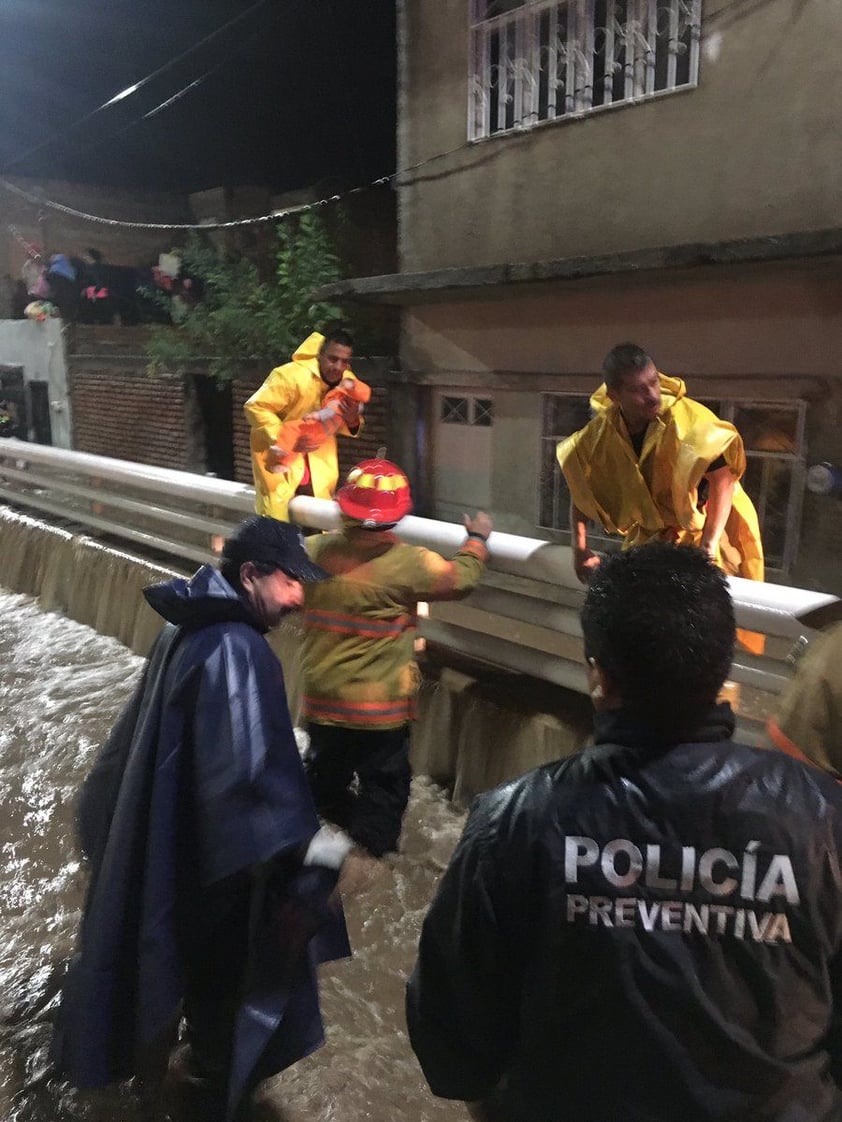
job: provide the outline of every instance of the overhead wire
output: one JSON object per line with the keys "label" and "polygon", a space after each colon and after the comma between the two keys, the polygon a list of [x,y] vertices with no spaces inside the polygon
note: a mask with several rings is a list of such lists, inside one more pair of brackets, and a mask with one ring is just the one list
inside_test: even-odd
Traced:
{"label": "overhead wire", "polygon": [[237,15],[137,82],[131,84],[63,129],[60,133],[56,133],[42,141],[10,160],[4,162],[3,167],[4,172],[18,165],[45,148],[61,140],[110,107],[135,94],[162,75],[267,4],[269,0],[257,0],[250,7]]}
{"label": "overhead wire", "polygon": [[109,218],[88,213],[55,201],[0,178],[0,186],[11,193],[35,205],[49,209],[83,220],[118,228],[161,230],[209,231],[238,228],[278,221],[294,214],[300,214],[329,204],[370,189],[388,184],[400,173],[395,172],[388,175],[379,177],[365,184],[313,201],[275,210],[265,215],[213,223],[183,223],[139,222]]}
{"label": "overhead wire", "polygon": [[176,103],[193,90],[197,88],[225,66],[229,64],[256,41],[253,33],[249,36],[232,51],[198,77],[189,82],[163,101],[116,131],[104,137],[95,138],[79,147],[79,152],[84,153],[97,148],[104,144],[116,141],[145,121],[153,118]]}

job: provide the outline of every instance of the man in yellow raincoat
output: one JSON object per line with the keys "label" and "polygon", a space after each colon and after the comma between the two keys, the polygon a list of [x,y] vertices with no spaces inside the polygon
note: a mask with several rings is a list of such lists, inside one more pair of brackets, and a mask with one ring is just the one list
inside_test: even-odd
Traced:
{"label": "man in yellow raincoat", "polygon": [[571,528],[576,574],[584,583],[601,558],[587,546],[587,521],[599,521],[607,531],[624,536],[624,549],[657,539],[700,547],[729,574],[762,581],[765,567],[756,510],[739,483],[747,465],[741,436],[733,426],[687,396],[684,381],[659,373],[649,354],[631,343],[615,346],[604,361],[605,382],[590,399],[595,415],[586,427],[558,444],[557,457],[571,494]]}
{"label": "man in yellow raincoat", "polygon": [[[326,436],[321,443],[297,433],[292,448],[286,449],[282,431],[285,423],[296,421],[321,408],[324,396],[344,378],[355,379],[349,367],[353,356],[353,339],[347,331],[336,330],[324,335],[315,331],[298,348],[289,362],[272,370],[262,385],[245,403],[244,410],[251,430],[250,441],[252,466],[256,493],[256,513],[289,521],[288,506],[295,493],[311,494],[319,498],[332,498],[338,479],[338,461],[335,435]],[[344,420],[340,435],[357,436],[361,425],[359,406],[350,396],[341,406]],[[283,474],[272,471],[288,450],[297,455]]]}

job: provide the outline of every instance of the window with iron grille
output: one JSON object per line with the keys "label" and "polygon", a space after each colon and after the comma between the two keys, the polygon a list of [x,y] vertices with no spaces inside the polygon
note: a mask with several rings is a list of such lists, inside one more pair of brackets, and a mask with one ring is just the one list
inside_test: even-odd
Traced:
{"label": "window with iron grille", "polygon": [[482,427],[491,427],[493,423],[493,403],[491,399],[472,397],[464,397],[442,396],[440,400],[440,420],[442,424],[472,425]]}
{"label": "window with iron grille", "polygon": [[[747,461],[746,472],[741,482],[757,508],[768,572],[773,575],[787,577],[794,563],[798,544],[805,475],[805,448],[804,431],[806,404],[802,401],[727,401],[698,399],[723,419],[733,422],[743,438]],[[583,427],[590,420],[589,399],[586,395],[544,394],[539,501],[539,525],[546,529],[569,531],[569,491],[556,459],[555,452],[558,441]],[[606,534],[600,524],[590,524],[589,541],[599,548],[621,539]]]}
{"label": "window with iron grille", "polygon": [[543,122],[575,116],[697,85],[701,20],[701,0],[471,0],[471,37],[469,139],[474,140],[532,127]]}

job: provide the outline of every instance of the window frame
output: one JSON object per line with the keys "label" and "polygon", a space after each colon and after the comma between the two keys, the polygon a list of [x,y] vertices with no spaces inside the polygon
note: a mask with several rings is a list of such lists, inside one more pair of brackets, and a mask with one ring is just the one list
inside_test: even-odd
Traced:
{"label": "window frame", "polygon": [[[468,0],[468,86],[467,131],[469,142],[491,139],[582,116],[696,88],[699,80],[702,0],[525,0],[510,10],[486,17],[488,0]],[[687,81],[677,82],[679,56],[687,52]],[[666,84],[657,87],[659,67],[662,71],[666,58]],[[505,55],[502,70],[506,85],[501,84],[501,45]],[[604,6],[604,26],[596,23]],[[594,104],[594,89],[600,99]]]}
{"label": "window frame", "polygon": [[[437,397],[438,405],[436,420],[436,425],[455,425],[461,427],[471,427],[492,428],[494,424],[494,402],[493,395],[487,394],[466,393],[458,395],[440,392]],[[447,406],[448,402],[465,403],[465,421],[457,421],[450,418],[457,413],[453,406]],[[443,415],[445,408],[450,408],[450,416],[446,417]]]}

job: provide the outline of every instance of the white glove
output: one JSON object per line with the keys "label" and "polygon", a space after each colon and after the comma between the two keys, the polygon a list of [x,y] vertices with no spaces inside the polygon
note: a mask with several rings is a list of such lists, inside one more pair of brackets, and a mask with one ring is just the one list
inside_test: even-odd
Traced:
{"label": "white glove", "polygon": [[310,842],[303,861],[304,866],[319,865],[334,869],[340,869],[348,853],[354,844],[351,838],[337,827],[322,826]]}

